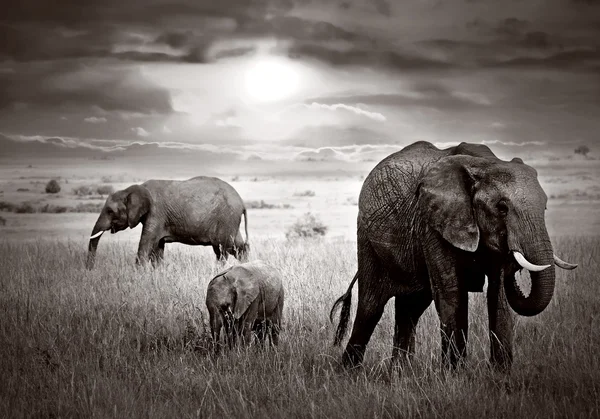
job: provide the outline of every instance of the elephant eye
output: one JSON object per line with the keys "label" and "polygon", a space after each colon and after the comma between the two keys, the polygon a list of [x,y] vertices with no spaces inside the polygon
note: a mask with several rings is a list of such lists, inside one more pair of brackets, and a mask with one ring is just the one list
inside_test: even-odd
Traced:
{"label": "elephant eye", "polygon": [[507,214],[509,210],[507,202],[504,200],[500,200],[497,204],[497,208],[500,214],[505,215]]}

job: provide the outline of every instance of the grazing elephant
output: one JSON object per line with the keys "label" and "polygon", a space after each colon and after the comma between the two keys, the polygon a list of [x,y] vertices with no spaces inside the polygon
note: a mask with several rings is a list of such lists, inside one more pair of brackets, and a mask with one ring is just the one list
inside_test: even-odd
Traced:
{"label": "grazing elephant", "polygon": [[[91,269],[94,264],[96,251],[100,237],[105,231],[110,230],[113,234],[127,228],[133,228],[142,222],[143,228],[139,244],[136,262],[151,260],[155,264],[163,259],[165,243],[177,242],[192,245],[212,245],[218,260],[226,259],[229,254],[233,254],[237,259],[245,260],[249,249],[246,208],[240,196],[232,186],[218,178],[199,176],[185,181],[163,180],[151,180],[139,185],[134,185],[109,195],[93,229],[89,244],[87,268]],[[239,230],[242,215],[244,215],[246,240],[245,243]]]}
{"label": "grazing elephant", "polygon": [[230,347],[234,346],[238,336],[244,344],[249,344],[251,339],[251,332],[256,332],[259,343],[263,344],[269,334],[271,345],[278,345],[284,299],[284,291],[281,279],[281,274],[273,267],[261,261],[257,260],[236,265],[231,267],[215,276],[210,282],[207,289],[206,303],[209,313],[212,338],[218,351],[221,327],[224,326],[226,339]]}
{"label": "grazing elephant", "polygon": [[[403,362],[414,352],[415,327],[420,317],[433,300],[440,320],[442,344],[442,363],[448,367],[455,367],[466,353],[468,318],[468,292],[482,292],[486,275],[488,279],[487,298],[492,366],[509,372],[512,362],[513,321],[509,306],[518,314],[531,317],[543,311],[552,299],[555,279],[553,263],[562,268],[572,269],[577,266],[562,261],[554,254],[544,221],[547,198],[537,179],[537,172],[518,158],[507,161],[500,160],[484,145],[462,143],[457,146],[441,150],[427,142],[416,142],[382,160],[367,176],[360,192],[357,222],[357,246],[358,270],[346,293],[335,302],[330,314],[331,319],[339,303],[342,307],[334,344],[339,344],[345,334],[350,313],[352,286],[358,281],[358,305],[352,333],[343,355],[343,364],[349,368],[362,363],[366,347],[389,299],[395,296],[395,325],[392,365]],[[525,297],[515,279],[515,273],[522,268],[529,269],[532,283],[530,295]]]}

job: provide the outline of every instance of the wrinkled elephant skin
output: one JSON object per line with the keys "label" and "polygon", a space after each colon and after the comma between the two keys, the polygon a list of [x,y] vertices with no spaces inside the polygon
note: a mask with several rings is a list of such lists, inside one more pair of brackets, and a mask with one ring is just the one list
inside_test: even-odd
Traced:
{"label": "wrinkled elephant skin", "polygon": [[[331,318],[340,303],[341,313],[334,343],[339,345],[345,334],[350,314],[352,286],[358,281],[358,306],[350,338],[343,355],[343,364],[350,368],[362,363],[366,347],[389,299],[395,297],[395,327],[392,357],[393,364],[403,363],[414,353],[415,327],[421,315],[433,300],[440,320],[442,345],[442,362],[447,367],[456,367],[466,354],[468,331],[468,292],[482,292],[486,275],[488,279],[487,296],[491,353],[491,363],[500,370],[509,371],[512,363],[512,334],[513,320],[509,307],[519,315],[532,316],[544,310],[550,302],[554,291],[555,265],[567,269],[576,267],[554,256],[544,219],[547,198],[537,179],[537,172],[518,158],[507,161],[499,160],[487,146],[464,143],[442,150],[427,142],[417,142],[382,160],[368,175],[360,192],[357,237],[358,270],[346,293],[337,300],[331,311]],[[515,273],[522,268],[530,270],[532,287],[528,297],[522,293],[515,279]]]}
{"label": "wrinkled elephant skin", "polygon": [[[148,261],[158,263],[163,259],[165,243],[177,242],[189,245],[211,245],[218,259],[226,259],[229,253],[242,260],[246,259],[248,248],[247,212],[242,199],[232,186],[217,178],[200,176],[185,181],[163,180],[151,180],[139,185],[134,185],[114,193],[108,197],[91,233],[88,249],[87,268],[91,269],[94,265],[98,243],[103,233],[110,230],[113,234],[128,228],[135,228],[140,222],[143,226],[136,259],[137,263]],[[240,231],[242,215],[244,216],[246,240],[244,240]]]}

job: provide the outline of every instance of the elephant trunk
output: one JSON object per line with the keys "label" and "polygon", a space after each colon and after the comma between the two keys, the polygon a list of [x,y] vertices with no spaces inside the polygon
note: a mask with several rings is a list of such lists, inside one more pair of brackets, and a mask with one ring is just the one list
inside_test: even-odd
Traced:
{"label": "elephant trunk", "polygon": [[101,213],[98,219],[93,228],[92,233],[89,240],[87,260],[86,263],[86,267],[89,271],[94,267],[95,261],[96,252],[98,244],[102,235],[106,230],[110,229],[110,222],[107,223],[105,219]]}
{"label": "elephant trunk", "polygon": [[555,283],[555,271],[552,265],[554,257],[552,247],[547,232],[545,230],[534,235],[535,239],[527,241],[527,243],[510,245],[515,259],[521,266],[529,269],[531,280],[531,290],[529,296],[525,296],[517,282],[514,274],[504,279],[504,285],[508,302],[512,309],[518,314],[524,316],[534,316],[542,312],[550,302],[553,295]]}

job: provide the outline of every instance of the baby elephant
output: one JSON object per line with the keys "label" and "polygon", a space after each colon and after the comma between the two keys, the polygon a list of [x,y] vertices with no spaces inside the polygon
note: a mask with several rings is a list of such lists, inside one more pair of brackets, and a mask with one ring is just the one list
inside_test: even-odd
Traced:
{"label": "baby elephant", "polygon": [[230,348],[240,339],[243,344],[249,344],[251,339],[251,332],[255,332],[260,343],[264,344],[266,337],[270,334],[270,341],[273,346],[278,344],[284,300],[284,290],[282,285],[280,273],[273,267],[262,261],[259,260],[236,265],[229,268],[215,276],[210,282],[207,289],[206,304],[209,312],[211,332],[216,351],[219,347],[221,326],[224,326],[226,340]]}

